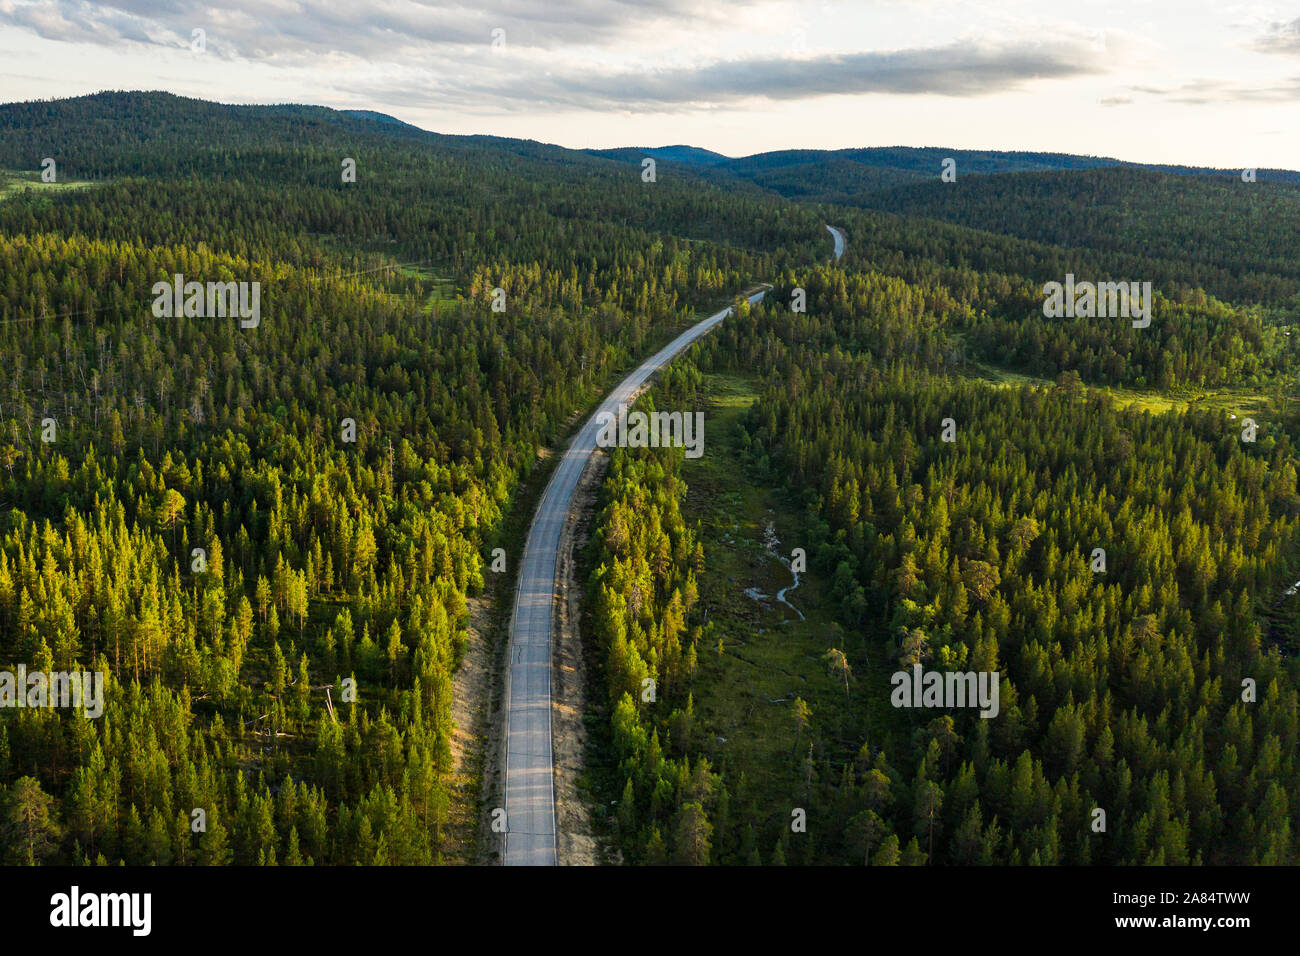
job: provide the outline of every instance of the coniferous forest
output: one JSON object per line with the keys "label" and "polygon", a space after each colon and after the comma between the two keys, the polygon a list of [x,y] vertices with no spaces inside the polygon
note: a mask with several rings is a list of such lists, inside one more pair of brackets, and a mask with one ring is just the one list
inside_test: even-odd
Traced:
{"label": "coniferous forest", "polygon": [[[707,412],[704,461],[673,448],[610,448],[579,557],[588,736],[582,787],[602,861],[684,865],[1294,865],[1300,858],[1300,579],[1299,183],[1280,174],[1248,184],[1208,171],[1084,163],[1083,158],[973,153],[969,178],[943,184],[928,156],[809,154],[715,164],[661,157],[655,181],[642,178],[642,151],[579,151],[523,140],[434,134],[368,114],[299,106],[229,106],[160,93],[106,93],[0,107],[0,670],[103,673],[103,712],[0,706],[0,853],[9,865],[420,865],[494,860],[498,782],[471,769],[501,743],[455,715],[498,710],[504,664],[480,687],[462,679],[475,646],[500,659],[524,529],[566,443],[620,378],[690,325],[733,302],[734,313],[661,374],[638,408]],[[798,621],[760,618],[733,566],[746,546],[714,527],[744,492],[778,504],[783,553],[806,551]],[[1151,325],[1092,315],[1046,318],[1042,286],[1066,276],[1153,284]],[[915,668],[1000,675],[999,711],[892,706],[891,675]],[[159,310],[157,284],[258,283],[258,316]],[[765,746],[743,749],[726,729],[758,714]],[[780,698],[755,689],[774,669],[794,691]],[[827,223],[848,237],[844,257],[833,260]],[[744,396],[723,418],[725,390]]]}

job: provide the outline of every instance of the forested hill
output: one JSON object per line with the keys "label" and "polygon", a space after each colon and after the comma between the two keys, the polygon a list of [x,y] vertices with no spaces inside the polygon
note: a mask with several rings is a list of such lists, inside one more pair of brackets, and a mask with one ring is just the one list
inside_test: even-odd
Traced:
{"label": "forested hill", "polygon": [[1241,278],[1251,274],[1286,278],[1288,300],[1300,271],[1294,253],[1300,242],[1300,185],[1280,182],[1242,182],[1240,178],[1182,177],[1153,170],[1116,168],[1069,173],[1049,172],[1009,176],[972,177],[955,190],[934,175],[929,181],[862,197],[863,204],[912,216],[923,216],[1013,235],[1058,246],[1103,251],[1139,250],[1153,258],[1184,260],[1192,268],[1209,263]]}
{"label": "forested hill", "polygon": [[[195,190],[226,190],[240,217],[264,221],[263,228],[292,230],[309,246],[322,234],[342,232],[359,241],[397,245],[405,256],[453,258],[447,236],[460,234],[459,257],[466,262],[507,251],[519,261],[549,256],[554,249],[552,224],[561,220],[586,222],[585,235],[565,234],[566,254],[609,255],[615,248],[650,248],[656,236],[669,234],[753,248],[817,255],[824,238],[816,211],[791,208],[780,214],[774,197],[754,187],[736,190],[690,178],[666,177],[652,190],[641,189],[640,169],[538,142],[478,136],[444,136],[385,121],[307,106],[227,106],[160,93],[103,93],[75,99],[0,105],[0,170],[37,170],[46,157],[55,159],[60,180],[109,182],[95,197],[62,196],[49,213],[66,229],[73,210],[129,194],[132,205],[159,199],[159,210],[141,209],[131,224],[149,239],[166,234],[149,228],[151,218],[172,217],[179,206],[193,242],[207,229],[209,243],[229,240],[247,247],[262,230],[221,228],[228,210],[217,206],[183,208]],[[356,182],[346,191],[339,170],[347,158],[356,160]],[[277,195],[302,188],[302,196],[277,203]],[[150,184],[168,180],[164,197]],[[98,228],[88,221],[76,228]]]}
{"label": "forested hill", "polygon": [[[1076,254],[1098,253],[1115,268],[1163,283],[1197,286],[1224,298],[1295,305],[1300,287],[1294,250],[1300,237],[1300,172],[1274,169],[1252,169],[1253,181],[1244,183],[1241,170],[1130,163],[1108,158],[1039,152],[1009,152],[900,147],[836,150],[785,150],[732,158],[681,146],[664,148],[592,150],[593,154],[631,163],[650,155],[713,182],[756,187],[801,202],[847,206],[927,218],[1047,245]],[[952,159],[956,181],[941,180],[945,161]]]}

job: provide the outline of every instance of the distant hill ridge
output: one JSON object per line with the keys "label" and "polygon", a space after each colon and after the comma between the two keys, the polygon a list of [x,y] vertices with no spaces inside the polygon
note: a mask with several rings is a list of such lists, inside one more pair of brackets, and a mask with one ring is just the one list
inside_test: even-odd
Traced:
{"label": "distant hill ridge", "polygon": [[[661,147],[626,147],[584,150],[590,154],[618,160],[637,161],[647,156],[684,165],[723,169],[745,178],[807,165],[846,163],[897,174],[901,179],[937,176],[944,158],[956,160],[959,175],[1082,170],[1122,167],[1148,169],[1181,175],[1239,176],[1243,170],[1133,162],[1113,158],[1054,152],[982,150],[901,146],[853,148],[835,150],[795,149],[771,151],[739,157],[729,157],[707,150],[685,145]],[[1259,181],[1300,182],[1300,171],[1260,168],[1255,171]]]}
{"label": "distant hill ridge", "polygon": [[[956,160],[959,175],[1088,170],[1121,167],[1153,170],[1180,175],[1239,177],[1242,170],[1132,162],[1113,158],[1041,151],[968,150],[943,147],[882,146],[830,150],[808,149],[777,150],[736,157],[685,144],[653,147],[624,147],[576,150],[535,141],[481,134],[463,135],[432,132],[378,111],[362,109],[337,110],[326,107],[301,104],[235,105],[184,97],[162,91],[105,91],[85,96],[0,104],[0,130],[22,127],[28,129],[66,121],[69,111],[99,107],[114,120],[137,126],[166,112],[174,122],[178,106],[187,108],[192,123],[199,124],[215,118],[244,118],[268,121],[291,116],[313,123],[325,123],[362,132],[396,135],[447,143],[456,141],[495,145],[518,154],[578,160],[588,156],[638,164],[645,157],[716,173],[728,173],[784,193],[781,182],[795,172],[806,177],[812,164],[845,174],[852,170],[876,186],[896,185],[936,176],[945,157]],[[1261,168],[1256,171],[1258,181],[1300,183],[1299,171]]]}

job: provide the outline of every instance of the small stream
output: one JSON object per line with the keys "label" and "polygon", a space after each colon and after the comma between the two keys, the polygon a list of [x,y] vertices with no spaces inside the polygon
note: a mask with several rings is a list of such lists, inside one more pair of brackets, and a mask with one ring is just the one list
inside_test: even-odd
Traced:
{"label": "small stream", "polygon": [[780,543],[776,536],[773,523],[769,521],[764,534],[764,544],[766,549],[784,565],[791,570],[793,581],[792,585],[783,588],[776,594],[776,600],[784,604],[796,613],[802,621],[806,619],[802,612],[786,599],[787,592],[797,589],[800,584],[799,573],[792,570],[790,559],[777,553],[776,548]]}
{"label": "small stream", "polygon": [[[799,573],[791,571],[794,581],[792,585],[779,591],[775,598],[780,602],[785,604],[797,613],[802,621],[806,618],[799,609],[785,599],[786,592],[796,589],[799,585]],[[789,565],[790,561],[782,557],[783,564]]]}

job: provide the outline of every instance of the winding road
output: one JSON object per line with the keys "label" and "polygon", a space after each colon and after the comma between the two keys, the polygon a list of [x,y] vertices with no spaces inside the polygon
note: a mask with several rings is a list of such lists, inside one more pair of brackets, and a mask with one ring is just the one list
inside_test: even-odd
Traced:
{"label": "winding road", "polygon": [[841,259],[845,249],[845,236],[842,230],[827,224],[826,228],[832,235],[834,243],[834,258],[837,260]]}
{"label": "winding road", "polygon": [[[617,413],[618,405],[627,403],[651,376],[689,346],[724,320],[733,311],[729,306],[688,329],[633,371],[610,393],[570,443],[543,494],[528,532],[520,568],[508,648],[509,660],[504,703],[505,826],[503,864],[553,866],[558,863],[551,726],[551,676],[553,615],[557,590],[556,573],[563,530],[580,477],[594,455],[601,413]],[[837,259],[843,253],[843,234],[828,225],[835,239]],[[766,289],[748,296],[749,303],[757,303],[766,293]]]}

